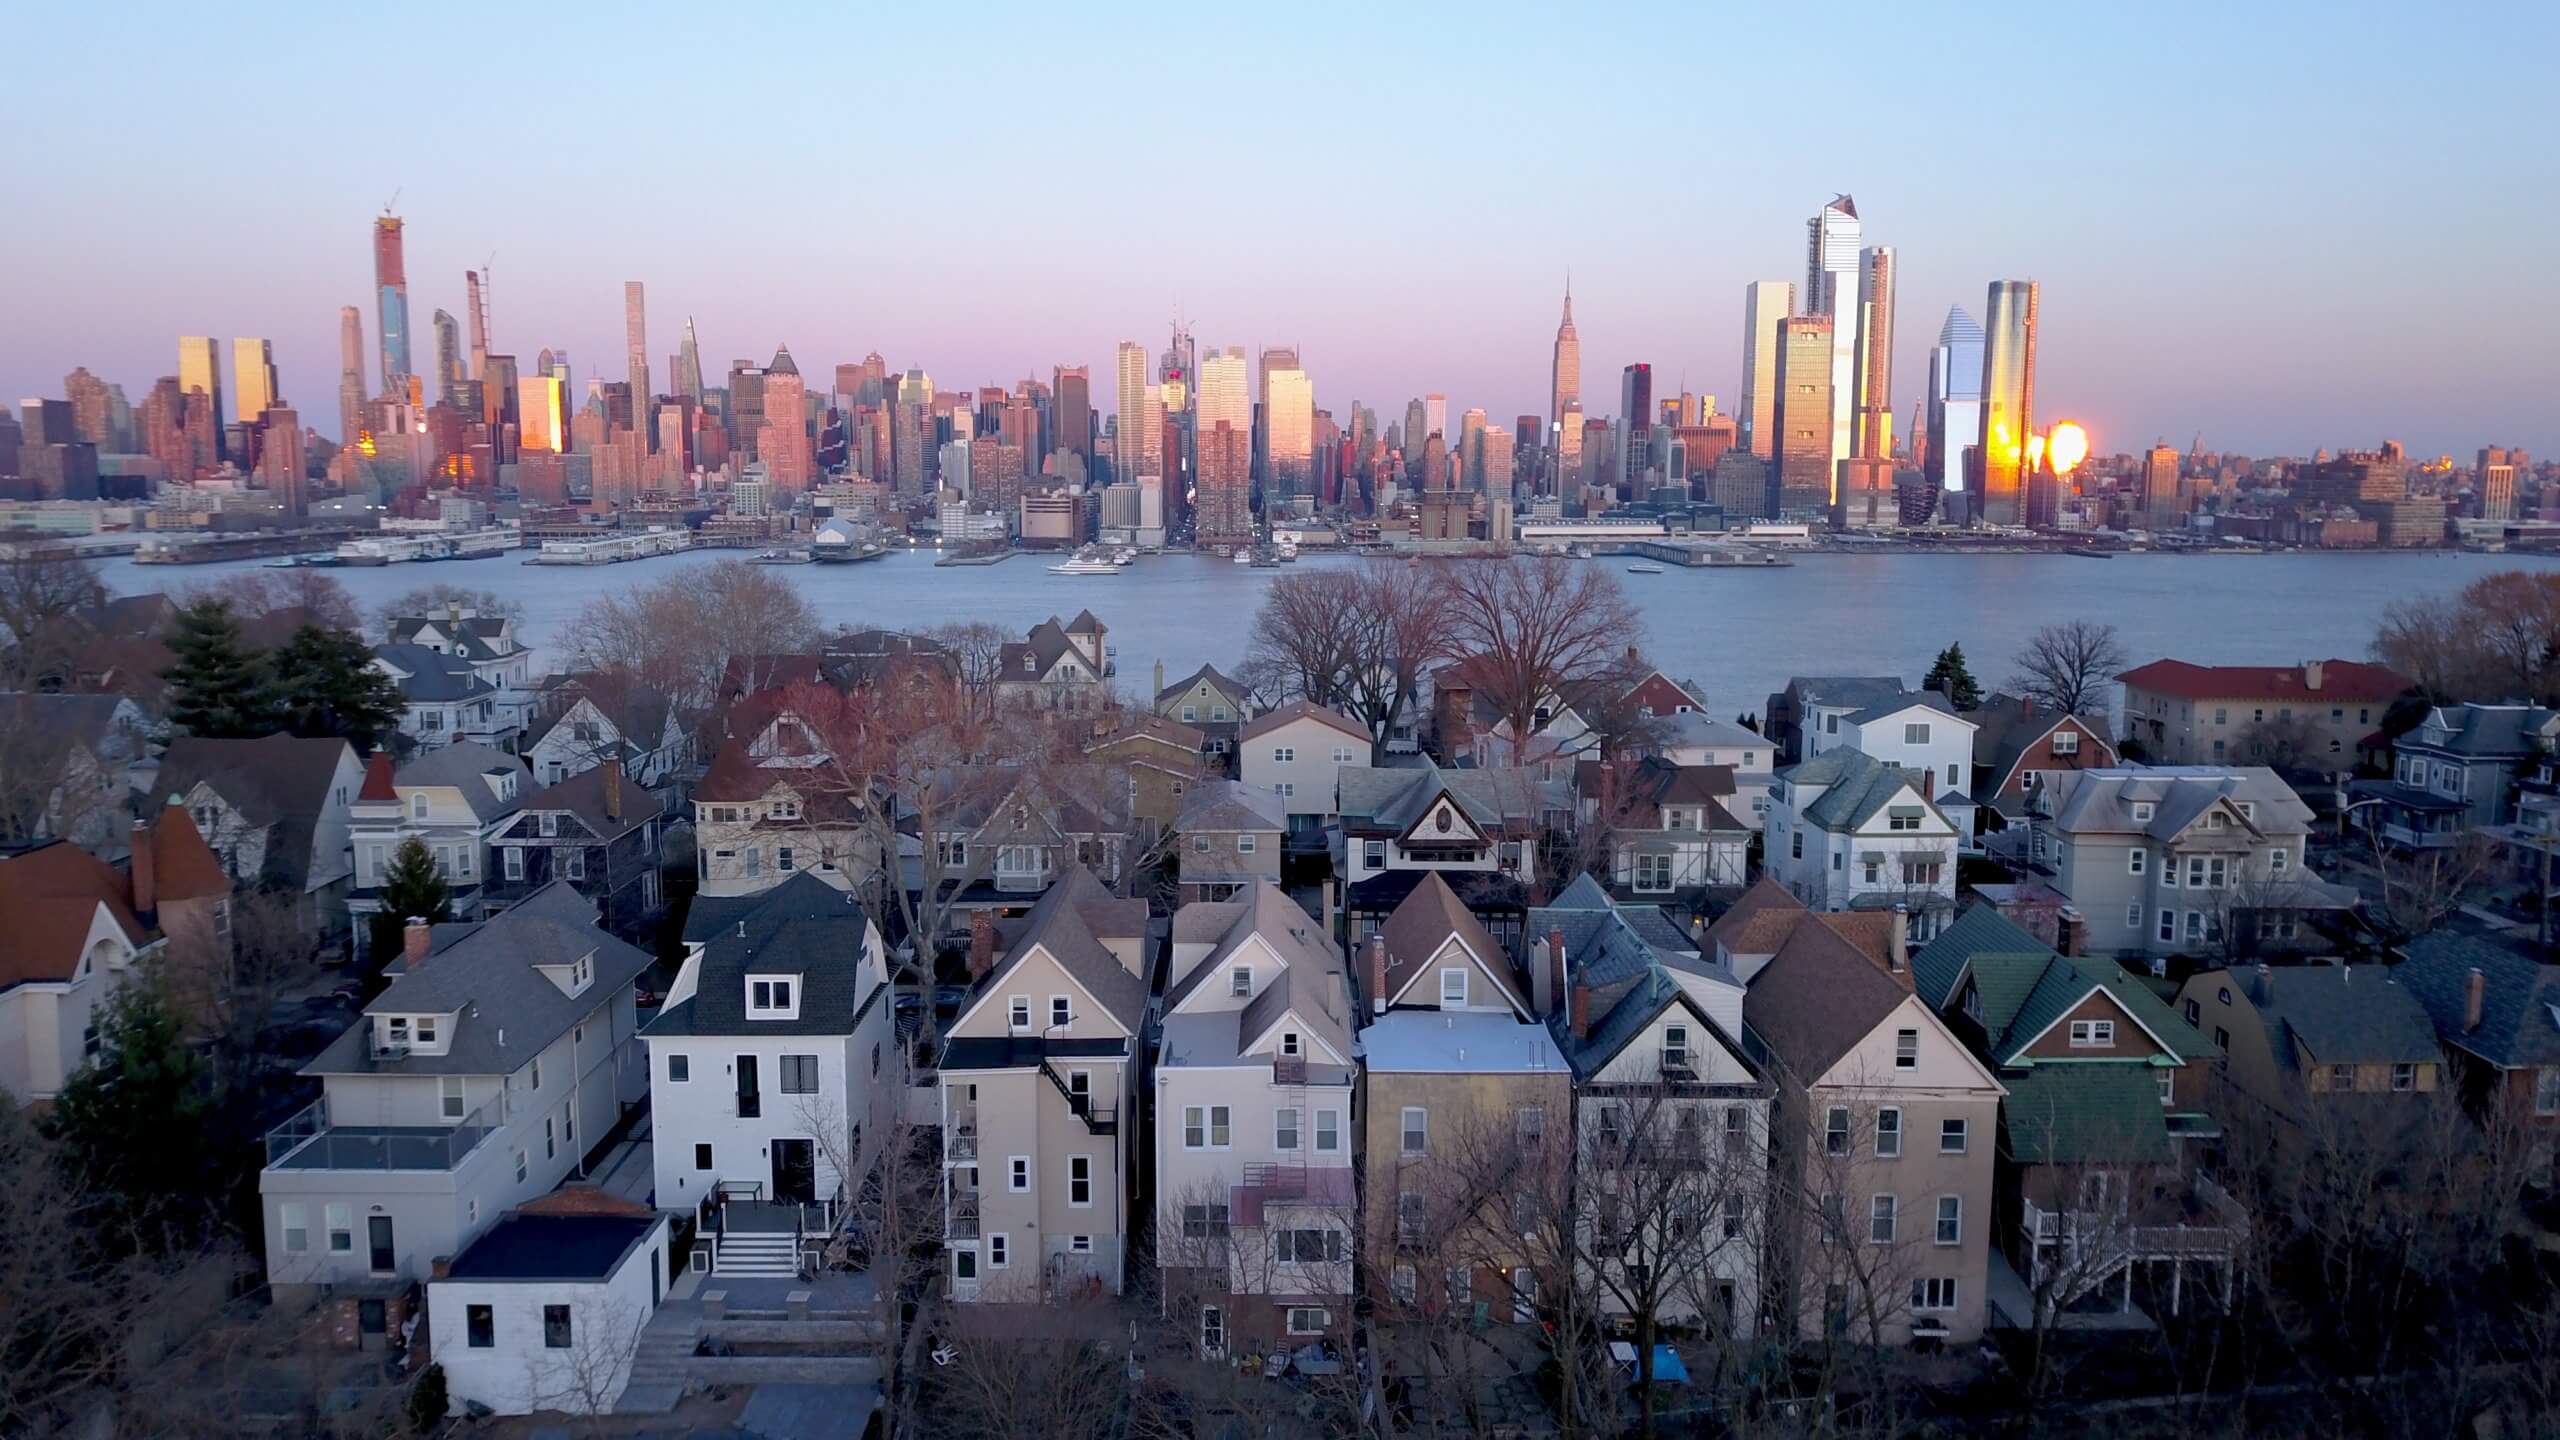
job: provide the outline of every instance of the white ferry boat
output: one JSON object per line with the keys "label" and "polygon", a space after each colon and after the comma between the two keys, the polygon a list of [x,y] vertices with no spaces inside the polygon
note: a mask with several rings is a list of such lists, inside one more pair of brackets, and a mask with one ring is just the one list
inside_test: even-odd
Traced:
{"label": "white ferry boat", "polygon": [[1117,575],[1121,566],[1112,558],[1104,554],[1089,552],[1080,554],[1060,564],[1049,567],[1050,573],[1075,576]]}

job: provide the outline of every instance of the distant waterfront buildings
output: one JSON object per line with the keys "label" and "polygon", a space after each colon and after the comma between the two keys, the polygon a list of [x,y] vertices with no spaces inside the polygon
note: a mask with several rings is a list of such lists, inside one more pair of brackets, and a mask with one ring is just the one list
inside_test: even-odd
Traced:
{"label": "distant waterfront buildings", "polygon": [[1782,323],[1779,368],[1779,399],[1772,419],[1777,435],[1768,481],[1768,518],[1827,518],[1833,495],[1831,448],[1833,339],[1838,323],[1827,315],[1791,316]]}
{"label": "distant waterfront buildings", "polygon": [[1981,327],[1959,306],[1951,306],[1932,350],[1927,415],[1927,470],[1932,483],[1943,492],[1967,490],[1967,452],[1980,444],[1981,400],[1984,337]]}
{"label": "distant waterfront buildings", "polygon": [[1573,318],[1569,279],[1564,294],[1562,316],[1554,341],[1551,368],[1551,390],[1548,420],[1559,423],[1568,405],[1580,400],[1581,355],[1578,335]]}
{"label": "distant waterfront buildings", "polygon": [[1615,477],[1623,495],[1631,498],[1642,494],[1644,477],[1648,463],[1648,438],[1652,417],[1652,374],[1649,362],[1636,362],[1626,366],[1622,372],[1620,422],[1624,429],[1618,473]]}
{"label": "distant waterfront buildings", "polygon": [[2013,527],[2024,522],[2022,508],[2032,463],[2028,451],[2033,429],[2034,381],[2038,287],[2033,281],[1993,281],[1987,289],[1982,381],[1982,433],[1979,478],[1973,511],[1984,525]]}
{"label": "distant waterfront buildings", "polygon": [[1808,220],[1807,282],[1801,314],[1833,318],[1830,388],[1832,410],[1826,462],[1853,455],[1859,350],[1859,312],[1862,226],[1853,197],[1841,193]]}
{"label": "distant waterfront buildings", "polygon": [[262,424],[269,409],[279,402],[277,374],[273,363],[272,342],[264,338],[243,338],[234,339],[235,421],[245,425]]}
{"label": "distant waterfront buildings", "polygon": [[1776,433],[1773,418],[1778,401],[1780,323],[1794,312],[1795,288],[1791,281],[1761,280],[1746,286],[1742,400],[1740,418],[1742,428],[1741,445],[1765,459],[1769,458]]}
{"label": "distant waterfront buildings", "polygon": [[1895,250],[1889,246],[1870,246],[1861,253],[1858,270],[1856,395],[1852,458],[1888,458],[1893,450],[1891,380],[1895,298]]}
{"label": "distant waterfront buildings", "polygon": [[635,414],[646,413],[652,393],[646,344],[645,295],[643,283],[634,279],[624,283],[626,343],[629,383]]}
{"label": "distant waterfront buildings", "polygon": [[1265,511],[1285,507],[1297,497],[1309,493],[1312,474],[1314,431],[1314,398],[1311,380],[1295,347],[1276,347],[1261,352],[1265,441]]}
{"label": "distant waterfront buildings", "polygon": [[378,322],[382,378],[381,394],[395,401],[407,400],[412,369],[402,219],[388,214],[375,219],[373,232],[375,272],[379,311]]}

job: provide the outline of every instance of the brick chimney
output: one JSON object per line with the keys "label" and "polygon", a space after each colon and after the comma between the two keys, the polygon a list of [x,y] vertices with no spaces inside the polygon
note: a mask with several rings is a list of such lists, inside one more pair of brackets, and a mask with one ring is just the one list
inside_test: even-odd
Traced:
{"label": "brick chimney", "polygon": [[2485,995],[2485,974],[2481,968],[2474,966],[2469,969],[2466,980],[2464,1011],[2464,1032],[2468,1034],[2476,1031],[2483,1024]]}
{"label": "brick chimney", "polygon": [[2303,677],[2306,690],[2317,693],[2322,688],[2325,662],[2317,660],[2305,661],[2302,667]]}
{"label": "brick chimney", "polygon": [[1371,997],[1373,1014],[1384,1014],[1388,1008],[1387,974],[1388,963],[1383,932],[1372,931],[1364,947],[1365,964],[1364,981]]}
{"label": "brick chimney", "polygon": [[624,775],[622,761],[618,756],[605,761],[603,767],[604,812],[607,820],[618,823],[622,818],[622,795]]}
{"label": "brick chimney", "polygon": [[152,831],[144,820],[135,819],[130,836],[131,908],[147,925],[151,924],[156,904],[156,858]]}
{"label": "brick chimney", "polygon": [[436,1256],[431,1258],[431,1280],[443,1280],[449,1278],[453,1261],[451,1256]]}
{"label": "brick chimney", "polygon": [[1591,987],[1586,983],[1577,982],[1570,990],[1570,1010],[1569,1021],[1572,1035],[1577,1040],[1588,1040],[1590,1021]]}
{"label": "brick chimney", "polygon": [[2021,719],[2030,719],[2034,718],[2037,708],[2035,699],[2031,696],[2019,696],[2020,713]]}
{"label": "brick chimney", "polygon": [[403,933],[403,959],[407,969],[416,970],[428,960],[431,936],[431,926],[424,918],[412,916],[407,919]]}
{"label": "brick chimney", "polygon": [[1548,958],[1548,1001],[1551,1006],[1569,993],[1566,969],[1564,932],[1559,928],[1552,928],[1547,934]]}
{"label": "brick chimney", "polygon": [[971,911],[969,917],[969,973],[973,981],[983,978],[992,968],[995,956],[994,918],[991,911],[982,908]]}
{"label": "brick chimney", "polygon": [[2057,949],[2063,956],[2077,958],[2083,945],[2084,918],[2076,907],[2064,906],[2059,909],[2057,920]]}

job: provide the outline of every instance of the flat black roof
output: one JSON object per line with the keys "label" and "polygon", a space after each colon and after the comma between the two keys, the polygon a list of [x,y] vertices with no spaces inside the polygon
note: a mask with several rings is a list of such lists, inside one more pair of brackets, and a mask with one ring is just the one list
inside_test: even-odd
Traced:
{"label": "flat black roof", "polygon": [[560,1280],[600,1280],[608,1277],[635,1245],[662,1222],[656,1217],[602,1216],[515,1216],[503,1219],[455,1259],[449,1271],[450,1278],[513,1281]]}

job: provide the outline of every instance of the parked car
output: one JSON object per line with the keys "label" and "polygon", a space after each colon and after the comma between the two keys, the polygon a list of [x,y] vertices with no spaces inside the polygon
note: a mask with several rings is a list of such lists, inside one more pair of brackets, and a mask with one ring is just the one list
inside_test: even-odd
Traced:
{"label": "parked car", "polygon": [[956,985],[938,986],[934,992],[934,1005],[937,1012],[954,1013],[968,1001],[969,987]]}

